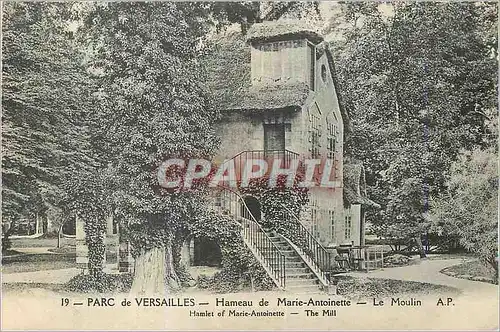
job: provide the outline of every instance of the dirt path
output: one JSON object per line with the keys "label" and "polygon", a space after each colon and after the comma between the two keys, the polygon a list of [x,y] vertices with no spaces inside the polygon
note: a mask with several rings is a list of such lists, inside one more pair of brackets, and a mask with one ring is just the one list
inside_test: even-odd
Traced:
{"label": "dirt path", "polygon": [[19,248],[12,248],[15,250],[21,253],[26,254],[57,254],[48,250],[50,249],[54,249],[54,247],[21,247]]}
{"label": "dirt path", "polygon": [[[81,273],[81,270],[76,268],[63,268],[65,269],[48,270],[29,272],[7,273],[2,273],[2,283],[38,283],[59,284],[63,284],[67,282],[72,278],[77,275]],[[113,269],[116,264],[107,264],[107,273],[114,273],[117,271]]]}
{"label": "dirt path", "polygon": [[59,284],[63,284],[67,282],[72,278],[81,272],[76,268],[70,268],[68,269],[49,270],[30,272],[8,273],[2,273],[2,283],[40,283]]}
{"label": "dirt path", "polygon": [[466,295],[476,295],[479,293],[498,294],[498,285],[494,285],[488,283],[457,278],[448,276],[439,272],[444,268],[466,262],[468,260],[460,259],[444,259],[440,260],[423,260],[418,264],[401,267],[388,268],[372,271],[367,273],[363,272],[353,272],[346,274],[351,276],[360,277],[378,278],[422,282],[447,286],[457,288]]}

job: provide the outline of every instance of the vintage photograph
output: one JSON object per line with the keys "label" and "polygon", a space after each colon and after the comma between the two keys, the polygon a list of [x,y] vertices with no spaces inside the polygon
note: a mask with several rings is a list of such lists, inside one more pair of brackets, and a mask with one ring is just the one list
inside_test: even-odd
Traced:
{"label": "vintage photograph", "polygon": [[93,1],[37,2],[2,1],[1,5],[2,85],[2,125],[1,330],[495,330],[499,329],[498,244],[498,3],[485,1],[397,2],[364,1],[252,2]]}

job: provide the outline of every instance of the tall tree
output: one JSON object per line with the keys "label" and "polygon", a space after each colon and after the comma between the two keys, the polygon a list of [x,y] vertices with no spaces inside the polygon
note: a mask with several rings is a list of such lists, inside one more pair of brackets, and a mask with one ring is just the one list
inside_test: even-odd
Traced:
{"label": "tall tree", "polygon": [[270,1],[266,2],[248,1],[242,2],[214,2],[209,5],[209,9],[219,28],[229,23],[239,23],[241,27],[243,34],[246,34],[247,29],[253,24],[265,21],[272,21],[284,18],[304,18],[320,15],[319,6],[319,2],[315,1],[308,2],[292,1]]}
{"label": "tall tree", "polygon": [[92,165],[93,161],[88,143],[88,131],[85,125],[85,110],[90,107],[91,82],[83,64],[83,56],[75,42],[69,23],[73,13],[71,4],[53,3],[5,3],[3,7],[3,60],[3,95],[2,99],[3,109],[2,125],[3,133],[2,146],[3,150],[2,171],[3,188],[2,215],[5,221],[15,222],[20,218],[36,214],[45,215],[49,209],[57,209],[66,194],[64,184]]}
{"label": "tall tree", "polygon": [[[197,59],[204,51],[205,40],[215,25],[220,28],[226,24],[238,22],[244,28],[262,20],[261,3],[255,2],[231,3],[120,3],[98,4],[86,16],[83,30],[90,43],[92,65],[99,81],[99,109],[92,115],[98,126],[92,130],[92,138],[100,143],[95,147],[108,163],[106,171],[102,172],[102,185],[94,186],[94,190],[102,195],[101,202],[110,198],[112,211],[118,219],[125,221],[124,229],[135,250],[136,266],[133,291],[143,293],[162,293],[165,288],[176,288],[179,283],[178,263],[181,240],[186,234],[192,221],[208,214],[203,208],[202,191],[180,192],[169,192],[158,187],[156,169],[164,159],[174,157],[189,158],[210,157],[218,146],[213,126],[218,114],[204,85],[205,79],[204,69]],[[266,13],[275,19],[303,7],[300,3],[274,4],[270,3]],[[89,206],[89,201],[99,204],[85,185],[79,207]],[[86,211],[95,220],[95,211]],[[101,232],[98,222],[93,231]]]}
{"label": "tall tree", "polygon": [[135,251],[136,266],[133,290],[140,293],[164,293],[165,287],[176,288],[179,280],[175,266],[177,236],[186,231],[186,223],[198,214],[197,209],[202,206],[201,195],[195,192],[172,192],[159,188],[156,171],[161,162],[169,158],[209,158],[218,144],[211,124],[217,119],[217,115],[203,86],[204,77],[203,70],[197,62],[209,24],[207,5],[203,3],[158,3],[110,3],[96,6],[86,19],[85,29],[93,42],[93,65],[99,74],[101,107],[95,114],[101,124],[92,134],[100,139],[100,147],[107,158],[109,168],[103,173],[105,190],[110,191],[115,217],[126,222],[126,231]]}
{"label": "tall tree", "polygon": [[496,10],[494,6],[480,6],[470,3],[400,3],[382,9],[378,4],[345,4],[344,9],[346,20],[350,24],[344,43],[335,44],[342,92],[355,129],[347,139],[346,151],[356,158],[364,160],[367,170],[367,182],[372,198],[383,205],[381,214],[369,216],[379,235],[391,238],[417,238],[429,228],[425,216],[429,210],[428,199],[430,195],[439,195],[446,186],[446,175],[462,147],[468,149],[483,144],[486,133],[485,122],[491,109],[496,109],[495,93],[497,65],[492,53],[492,38],[484,32],[496,24],[491,12]]}

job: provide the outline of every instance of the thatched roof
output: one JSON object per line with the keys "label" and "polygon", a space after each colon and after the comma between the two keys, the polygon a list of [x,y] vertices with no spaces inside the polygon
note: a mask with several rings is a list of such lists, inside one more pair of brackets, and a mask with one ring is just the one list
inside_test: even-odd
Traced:
{"label": "thatched roof", "polygon": [[261,110],[293,108],[300,109],[303,105],[310,92],[305,83],[279,84],[257,88],[251,86],[251,62],[250,47],[245,41],[246,39],[239,30],[229,30],[215,36],[212,42],[210,56],[204,59],[205,63],[209,69],[208,87],[215,99],[216,106],[222,111],[233,110]]}
{"label": "thatched roof", "polygon": [[304,38],[315,44],[319,43],[323,41],[323,37],[303,21],[297,20],[282,20],[278,21],[270,21],[252,25],[247,34],[247,41],[251,43],[267,41],[289,40],[300,39]]}
{"label": "thatched roof", "polygon": [[277,109],[284,109],[289,108],[300,109],[304,103],[309,93],[309,87],[304,83],[298,83],[294,84],[276,84],[269,86],[262,86],[259,88],[250,87],[247,91],[242,91],[233,104],[229,103],[227,105],[230,109],[239,110],[254,110]]}
{"label": "thatched roof", "polygon": [[344,164],[343,169],[343,176],[344,188],[343,189],[344,205],[361,204],[369,207],[380,208],[380,205],[374,202],[367,197],[365,177],[364,168],[361,163],[354,164]]}
{"label": "thatched roof", "polygon": [[[250,47],[246,41],[264,40],[275,37],[281,39],[292,36],[296,39],[300,37],[311,38],[316,42],[321,41],[322,37],[299,21],[294,21],[280,21],[255,24],[250,28],[246,36],[242,34],[240,29],[229,29],[214,36],[211,41],[211,49],[208,56],[203,59],[209,70],[208,88],[212,93],[214,101],[219,109],[223,111],[234,110],[247,110],[251,111],[258,110],[283,109],[287,108],[298,109],[303,106],[310,92],[305,83],[279,84],[257,88],[251,86],[251,62]],[[327,52],[327,54],[335,85],[336,81],[332,57],[325,42],[318,47],[318,52]],[[345,131],[349,130],[347,114],[343,107],[338,89],[337,93],[344,123]]]}

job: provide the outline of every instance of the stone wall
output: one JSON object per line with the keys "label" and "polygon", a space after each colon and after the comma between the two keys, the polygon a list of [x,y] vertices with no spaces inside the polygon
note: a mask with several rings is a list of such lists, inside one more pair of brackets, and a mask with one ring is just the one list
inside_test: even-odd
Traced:
{"label": "stone wall", "polygon": [[274,42],[261,43],[251,46],[251,75],[252,85],[256,86],[260,85],[305,82],[307,83],[309,75],[308,72],[309,68],[306,63],[308,56],[308,50],[307,41],[303,39],[301,40],[280,41]]}
{"label": "stone wall", "polygon": [[263,120],[262,115],[251,113],[246,113],[239,111],[234,111],[223,114],[223,119],[217,127],[217,132],[221,140],[221,144],[216,157],[219,161],[232,158],[241,151],[250,150],[263,150],[264,146],[264,137]]}
{"label": "stone wall", "polygon": [[[319,238],[323,245],[336,244],[340,244],[345,240],[343,235],[345,230],[344,226],[343,187],[342,179],[343,175],[343,122],[332,77],[326,55],[324,54],[316,61],[315,92],[308,99],[308,103],[304,107],[302,113],[302,128],[296,131],[301,133],[292,144],[301,147],[302,153],[310,154],[312,144],[310,139],[311,135],[311,124],[310,113],[314,110],[319,110],[321,135],[319,138],[320,144],[319,151],[321,156],[326,156],[328,152],[328,123],[336,123],[335,178],[331,180],[339,181],[339,187],[332,189],[312,189],[310,196],[310,200],[316,200]],[[312,220],[303,220],[312,230]],[[332,214],[335,221],[332,228]],[[327,75],[322,75],[323,71]]]}

